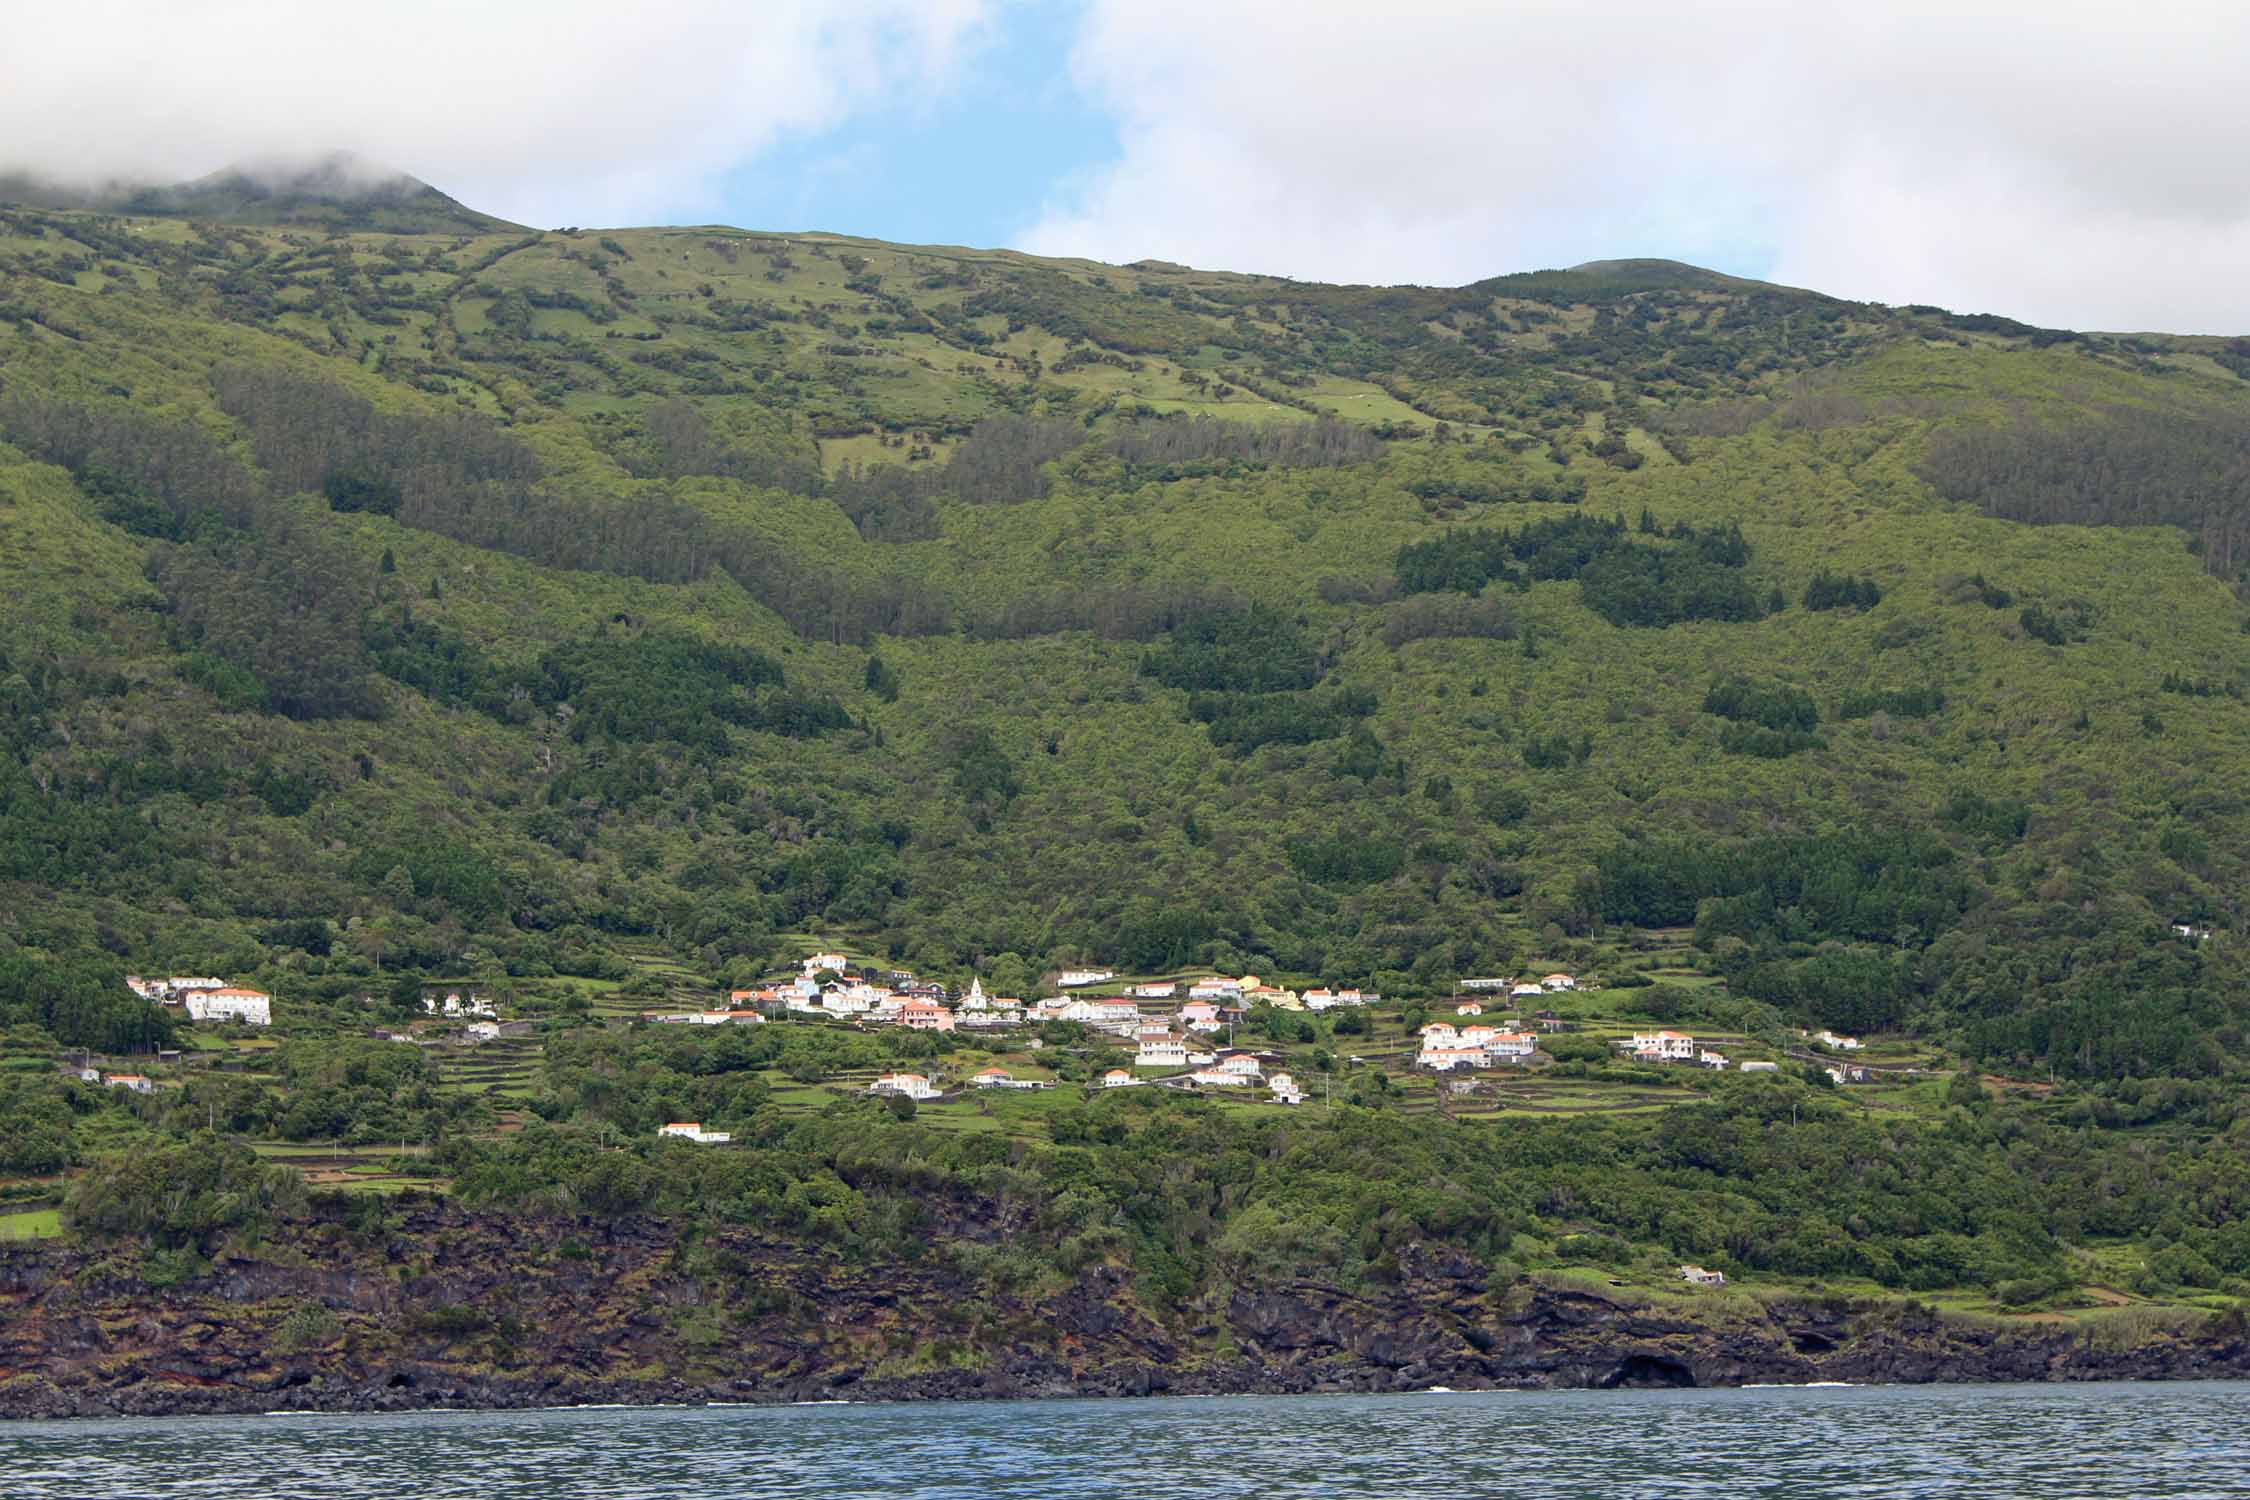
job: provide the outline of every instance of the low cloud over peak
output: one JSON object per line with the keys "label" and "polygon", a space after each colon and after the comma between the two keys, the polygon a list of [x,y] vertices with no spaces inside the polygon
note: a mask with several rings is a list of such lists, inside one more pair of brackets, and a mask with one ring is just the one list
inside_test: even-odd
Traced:
{"label": "low cloud over peak", "polygon": [[985,18],[985,0],[775,0],[750,6],[659,0],[624,7],[587,0],[507,0],[472,6],[424,0],[354,8],[311,7],[268,0],[150,6],[126,0],[89,0],[79,5],[34,7],[11,19],[7,58],[0,62],[0,165],[72,184],[174,182],[208,173],[219,163],[268,163],[332,149],[401,167],[475,206],[532,224],[643,222],[712,212],[721,175],[788,135],[828,128],[871,99],[939,90]]}

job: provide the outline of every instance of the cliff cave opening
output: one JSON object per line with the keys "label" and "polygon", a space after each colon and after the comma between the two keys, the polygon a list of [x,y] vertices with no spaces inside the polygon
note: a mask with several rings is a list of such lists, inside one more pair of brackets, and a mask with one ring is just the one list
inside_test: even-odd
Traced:
{"label": "cliff cave opening", "polygon": [[1626,1359],[1599,1384],[1603,1388],[1679,1388],[1694,1387],[1697,1382],[1688,1367],[1679,1361],[1655,1356],[1635,1355]]}

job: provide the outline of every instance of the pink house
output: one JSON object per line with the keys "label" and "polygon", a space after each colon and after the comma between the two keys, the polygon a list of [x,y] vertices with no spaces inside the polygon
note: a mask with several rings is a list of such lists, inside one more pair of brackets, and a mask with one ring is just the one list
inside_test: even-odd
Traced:
{"label": "pink house", "polygon": [[901,1005],[896,1013],[897,1024],[916,1031],[949,1032],[955,1030],[955,1019],[951,1011],[940,1005],[924,1001],[913,1001]]}

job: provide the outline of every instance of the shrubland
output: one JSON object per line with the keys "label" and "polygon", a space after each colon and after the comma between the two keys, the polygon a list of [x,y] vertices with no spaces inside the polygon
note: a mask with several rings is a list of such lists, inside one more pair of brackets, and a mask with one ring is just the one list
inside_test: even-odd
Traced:
{"label": "shrubland", "polygon": [[[2182,1285],[2250,1274],[2225,1212],[2245,1052],[2242,889],[2250,840],[2240,465],[2245,376],[2196,340],[2112,339],[1828,298],[1647,261],[1401,290],[700,229],[538,234],[450,219],[434,233],[0,207],[0,1018],[21,1057],[153,1051],[179,1028],[122,990],[123,971],[221,973],[276,993],[285,1022],[274,1064],[126,1103],[27,1073],[7,1081],[15,1171],[87,1171],[80,1224],[174,1238],[235,1220],[121,1210],[120,1142],[236,1136],[430,1145],[461,1195],[498,1204],[717,1213],[895,1250],[907,1189],[1027,1203],[1044,1254],[1127,1256],[1156,1285],[1185,1285],[1263,1241],[1340,1277],[1371,1275],[1417,1235],[1505,1258],[1516,1244],[1596,1244],[1909,1289],[2047,1279],[2089,1238],[2159,1239]],[[1402,1117],[1368,1081],[1322,1117],[1283,1122],[1141,1099],[1076,1102],[1031,1133],[949,1134],[850,1104],[782,1110],[778,1086],[912,1057],[911,1039],[720,1037],[709,1052],[602,1029],[587,1000],[661,964],[706,995],[834,943],[954,981],[1087,961],[1361,984],[1420,1005],[1467,977],[1559,963],[1634,973],[1660,943],[1725,996],[1663,990],[1667,1013],[1735,1027],[1865,1030],[2054,1094],[2041,1107],[1974,1096],[1908,1122],[1875,1118],[1797,1080],[1739,1086],[1647,1115],[1476,1123]],[[540,1019],[544,1060],[511,1119],[349,1040],[439,978],[478,981]],[[699,1156],[643,1138],[682,1111],[740,1128],[756,1152]],[[287,1205],[226,1165],[194,1192]]]}

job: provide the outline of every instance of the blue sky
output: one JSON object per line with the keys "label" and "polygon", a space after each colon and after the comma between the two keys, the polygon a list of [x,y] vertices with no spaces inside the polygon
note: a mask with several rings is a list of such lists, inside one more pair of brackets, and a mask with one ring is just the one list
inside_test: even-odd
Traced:
{"label": "blue sky", "polygon": [[1003,246],[1018,244],[1038,219],[1050,194],[1114,161],[1119,151],[1115,120],[1072,82],[1067,63],[1084,14],[1076,0],[1033,0],[1008,7],[980,41],[969,47],[953,80],[933,99],[903,91],[832,129],[791,133],[761,157],[725,173],[717,188],[722,221],[757,229],[825,231],[914,243]]}
{"label": "blue sky", "polygon": [[1782,0],[1105,0],[388,0],[381,5],[309,6],[298,0],[152,5],[145,0],[17,6],[0,59],[0,164],[80,181],[179,181],[240,161],[280,163],[344,149],[405,170],[503,218],[550,227],[731,222],[750,229],[825,229],[899,241],[969,243],[1124,263],[1145,257],[1327,281],[1445,284],[1604,257],[1664,256],[1859,298],[1997,312],[2059,327],[2250,332],[2250,134],[2250,6],[2229,0],[1903,0],[1835,7]]}

